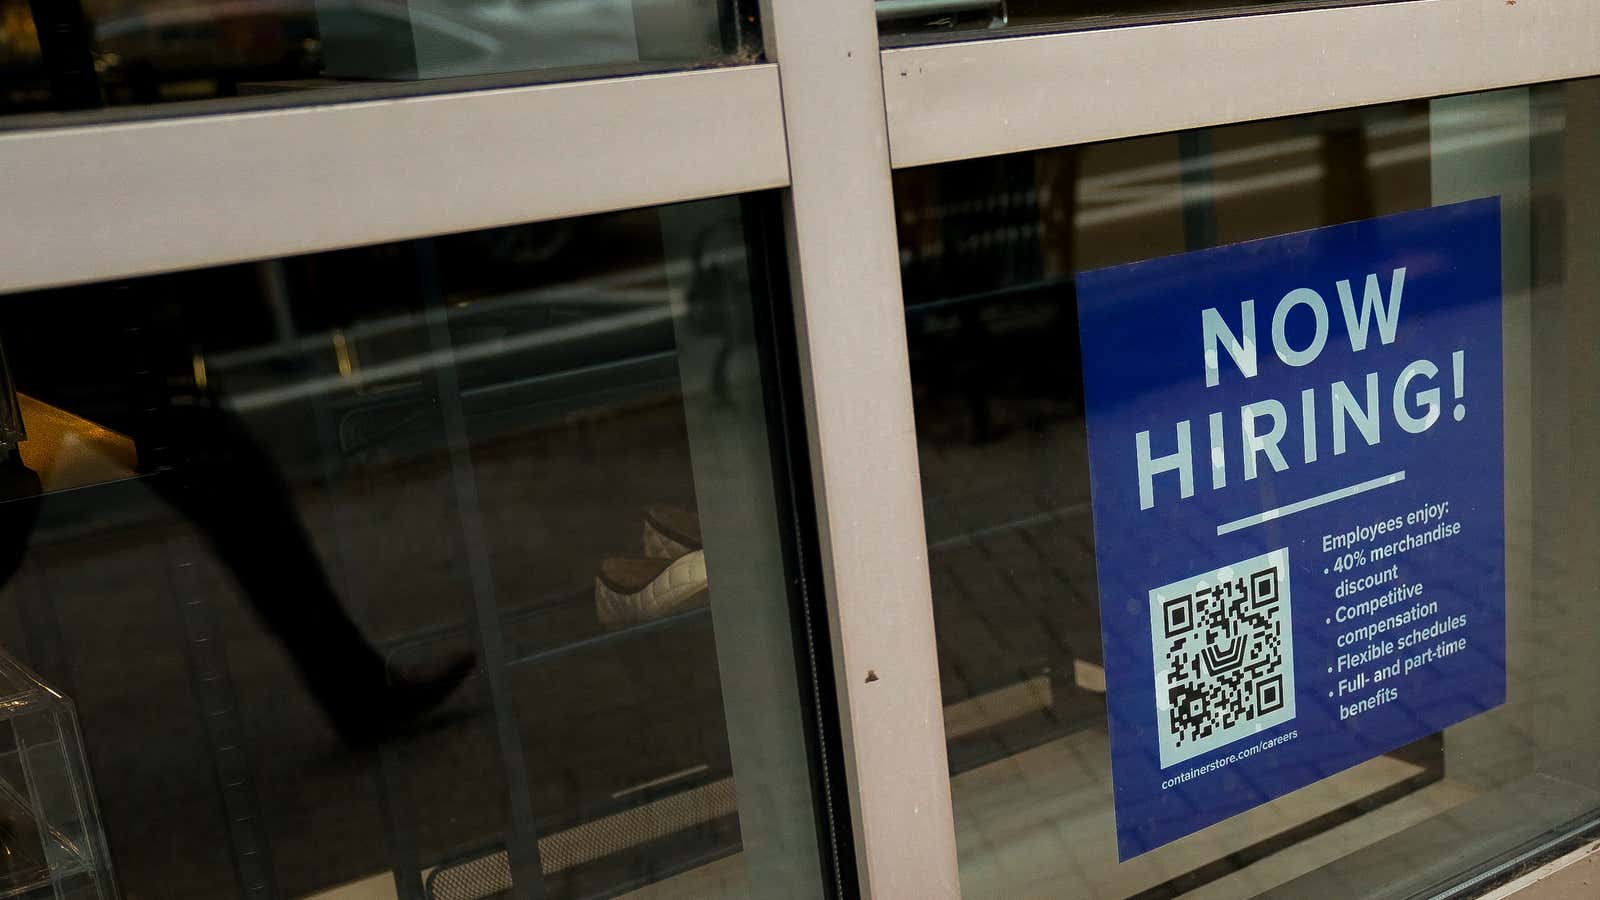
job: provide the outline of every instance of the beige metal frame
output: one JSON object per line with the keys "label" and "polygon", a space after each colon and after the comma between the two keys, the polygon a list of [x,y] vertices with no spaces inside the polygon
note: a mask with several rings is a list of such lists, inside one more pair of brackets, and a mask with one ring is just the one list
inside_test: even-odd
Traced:
{"label": "beige metal frame", "polygon": [[211,265],[780,187],[788,181],[776,66],[762,65],[131,123],[0,133],[0,293]]}
{"label": "beige metal frame", "polygon": [[903,168],[945,161],[1593,75],[1600,71],[1600,5],[1588,0],[1414,0],[1374,4],[893,49],[882,54],[893,166]]}
{"label": "beige metal frame", "polygon": [[789,238],[828,607],[861,893],[881,900],[957,897],[959,890],[890,181],[891,168],[1600,73],[1600,7],[1591,0],[1421,0],[881,50],[869,0],[764,0],[768,64],[401,99],[0,134],[0,293],[788,186]]}
{"label": "beige metal frame", "polygon": [[959,894],[920,484],[875,17],[863,0],[774,0],[765,12],[768,51],[780,64],[792,183],[787,199],[789,251],[821,545],[859,880],[866,897],[935,899]]}

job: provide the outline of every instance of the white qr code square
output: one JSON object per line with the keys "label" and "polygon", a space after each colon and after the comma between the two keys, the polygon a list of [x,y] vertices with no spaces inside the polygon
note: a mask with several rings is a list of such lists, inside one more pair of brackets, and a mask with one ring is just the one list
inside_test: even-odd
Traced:
{"label": "white qr code square", "polygon": [[1296,716],[1288,550],[1280,549],[1151,590],[1150,595],[1160,766],[1165,768],[1289,720]]}

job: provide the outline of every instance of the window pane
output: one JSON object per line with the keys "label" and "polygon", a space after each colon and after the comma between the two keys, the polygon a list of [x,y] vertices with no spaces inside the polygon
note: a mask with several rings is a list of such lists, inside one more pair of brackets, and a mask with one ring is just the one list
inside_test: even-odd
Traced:
{"label": "window pane", "polygon": [[[821,879],[790,615],[794,534],[768,422],[771,298],[763,293],[765,198],[730,198],[10,296],[0,299],[0,332],[9,369],[3,519],[7,532],[0,637],[0,669],[25,664],[81,724],[82,797],[100,811],[71,817],[96,838],[77,842],[107,873],[68,897],[107,897],[112,876],[126,897],[372,897],[819,896]],[[0,813],[10,823],[43,801],[29,779],[8,772],[0,743]],[[40,897],[67,876],[46,866]]]}
{"label": "window pane", "polygon": [[[499,83],[649,71],[760,53],[751,6],[732,0],[415,0],[0,0],[0,115],[182,102],[173,112],[295,104],[395,94],[387,85],[425,81],[433,91],[481,86],[487,82],[454,83],[451,78],[524,73]],[[50,120],[36,117],[11,124],[48,124]]]}
{"label": "window pane", "polygon": [[1418,896],[1600,815],[1595,534],[1600,506],[1593,469],[1596,307],[1594,159],[1600,82],[1586,81],[1300,117],[931,166],[896,173],[896,202],[947,737],[964,897]]}

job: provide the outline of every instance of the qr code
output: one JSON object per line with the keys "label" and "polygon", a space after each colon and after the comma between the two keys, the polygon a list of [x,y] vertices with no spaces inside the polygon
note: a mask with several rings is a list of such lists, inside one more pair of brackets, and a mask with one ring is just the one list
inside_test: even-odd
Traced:
{"label": "qr code", "polygon": [[1294,718],[1295,700],[1288,550],[1281,549],[1151,590],[1150,595],[1160,762],[1165,768]]}

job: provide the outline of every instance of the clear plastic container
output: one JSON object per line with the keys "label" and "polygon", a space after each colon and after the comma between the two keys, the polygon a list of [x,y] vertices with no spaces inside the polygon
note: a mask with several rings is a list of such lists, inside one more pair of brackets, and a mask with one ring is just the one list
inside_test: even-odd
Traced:
{"label": "clear plastic container", "polygon": [[0,898],[51,898],[55,900],[107,900],[118,897],[105,846],[105,842],[73,704],[25,667],[0,650]]}
{"label": "clear plastic container", "polygon": [[27,439],[26,431],[18,397],[11,376],[3,345],[0,345],[0,449],[15,450],[19,443]]}

